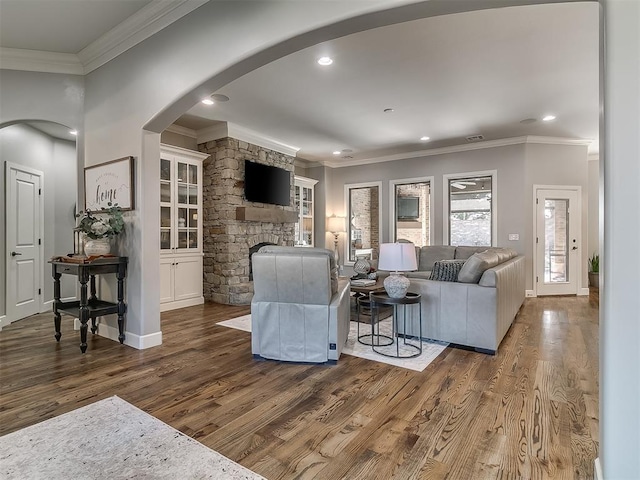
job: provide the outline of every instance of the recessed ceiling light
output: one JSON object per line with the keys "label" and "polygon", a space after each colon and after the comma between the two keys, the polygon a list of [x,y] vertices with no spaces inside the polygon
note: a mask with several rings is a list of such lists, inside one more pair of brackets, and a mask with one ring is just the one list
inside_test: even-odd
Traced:
{"label": "recessed ceiling light", "polygon": [[546,122],[551,121],[556,119],[556,116],[554,115],[547,115],[543,117],[542,120]]}
{"label": "recessed ceiling light", "polygon": [[208,98],[203,100],[202,99],[202,103],[206,105],[213,105],[214,103],[214,101],[212,99]]}
{"label": "recessed ceiling light", "polygon": [[335,155],[340,155],[341,153],[341,151],[336,151],[338,150],[332,152],[334,156]]}
{"label": "recessed ceiling light", "polygon": [[326,66],[331,65],[333,62],[332,58],[331,58],[327,56],[323,56],[317,60],[317,62],[319,65]]}
{"label": "recessed ceiling light", "polygon": [[70,134],[75,136],[76,135],[78,134],[77,130],[70,130],[69,132]]}
{"label": "recessed ceiling light", "polygon": [[427,141],[431,138],[428,136],[423,136],[419,139],[422,141]]}
{"label": "recessed ceiling light", "polygon": [[394,109],[392,108],[387,108],[382,111],[385,113],[389,113],[394,112]]}

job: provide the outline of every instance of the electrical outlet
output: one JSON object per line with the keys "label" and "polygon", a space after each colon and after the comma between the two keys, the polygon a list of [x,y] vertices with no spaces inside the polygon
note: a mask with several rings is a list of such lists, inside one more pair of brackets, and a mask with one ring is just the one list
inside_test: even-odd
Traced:
{"label": "electrical outlet", "polygon": [[508,237],[509,240],[512,241],[518,241],[519,239],[519,234],[509,234]]}

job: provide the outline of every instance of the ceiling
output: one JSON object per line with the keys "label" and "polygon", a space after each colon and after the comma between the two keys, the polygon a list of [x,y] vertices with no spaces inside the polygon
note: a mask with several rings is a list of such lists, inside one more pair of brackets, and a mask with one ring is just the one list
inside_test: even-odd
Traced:
{"label": "ceiling", "polygon": [[[299,51],[245,75],[216,92],[230,97],[228,102],[217,102],[212,106],[196,105],[175,122],[200,138],[221,122],[229,122],[262,137],[299,149],[297,157],[334,166],[414,156],[455,146],[469,147],[468,136],[481,135],[486,145],[517,137],[530,136],[590,141],[589,153],[598,153],[599,98],[598,71],[599,6],[595,1],[578,3],[513,7],[428,18],[354,34]],[[140,9],[148,9],[159,0],[0,0],[0,46],[73,53],[80,51]],[[326,54],[335,61],[325,68],[315,61]],[[542,122],[543,115],[557,115],[554,121]],[[421,136],[430,136],[430,141],[420,141]],[[32,15],[37,4],[39,15]]]}

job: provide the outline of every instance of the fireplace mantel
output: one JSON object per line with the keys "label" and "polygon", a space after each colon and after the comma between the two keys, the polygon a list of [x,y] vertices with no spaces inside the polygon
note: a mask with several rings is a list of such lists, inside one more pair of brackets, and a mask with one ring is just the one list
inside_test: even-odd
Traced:
{"label": "fireplace mantel", "polygon": [[298,219],[298,215],[296,211],[291,211],[274,208],[252,207],[236,207],[236,220],[243,221],[250,221],[270,223],[296,223]]}

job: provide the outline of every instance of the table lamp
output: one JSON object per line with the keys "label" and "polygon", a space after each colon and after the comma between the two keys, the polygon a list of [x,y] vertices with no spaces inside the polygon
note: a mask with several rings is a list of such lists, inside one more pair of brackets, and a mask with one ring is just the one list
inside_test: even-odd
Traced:
{"label": "table lamp", "polygon": [[338,247],[338,238],[340,233],[345,232],[345,217],[333,215],[327,218],[326,225],[327,231],[331,232],[334,236],[334,250],[336,265],[339,271],[340,267],[340,257]]}
{"label": "table lamp", "polygon": [[391,298],[404,298],[410,285],[410,280],[400,273],[400,272],[417,270],[417,262],[414,243],[387,243],[380,245],[379,261],[378,266],[379,270],[386,270],[392,272],[384,281],[384,286],[387,293]]}

